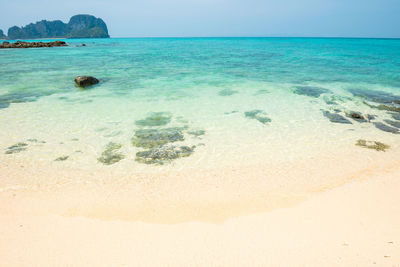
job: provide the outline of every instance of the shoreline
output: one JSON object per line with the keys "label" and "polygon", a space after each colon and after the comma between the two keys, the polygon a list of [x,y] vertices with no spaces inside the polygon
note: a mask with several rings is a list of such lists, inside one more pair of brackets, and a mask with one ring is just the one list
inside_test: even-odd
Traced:
{"label": "shoreline", "polygon": [[[385,162],[390,158],[398,156],[397,152],[384,152],[373,162],[369,157],[379,152],[360,151],[367,154],[360,158],[352,157],[352,161],[340,159],[339,154],[335,161],[327,160],[314,161],[314,166],[305,168],[307,160],[288,165],[276,166],[273,174],[270,166],[252,165],[233,168],[206,169],[202,170],[189,168],[180,170],[160,169],[154,172],[138,171],[128,168],[129,162],[117,168],[80,169],[61,165],[56,162],[52,164],[38,161],[4,161],[0,187],[0,197],[2,204],[0,210],[1,214],[14,214],[16,207],[30,206],[28,214],[40,216],[48,214],[56,214],[68,217],[84,217],[109,221],[118,220],[134,222],[139,221],[150,223],[174,224],[195,221],[210,223],[222,223],[231,219],[295,206],[316,195],[325,193],[350,183],[367,181],[381,175],[400,172],[400,168],[397,161]],[[332,169],[329,173],[324,170],[333,165],[339,165],[340,169]]]}

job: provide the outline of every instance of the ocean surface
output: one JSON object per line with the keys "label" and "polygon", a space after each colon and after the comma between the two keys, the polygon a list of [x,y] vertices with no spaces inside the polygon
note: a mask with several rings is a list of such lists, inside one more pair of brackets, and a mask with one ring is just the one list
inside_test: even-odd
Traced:
{"label": "ocean surface", "polygon": [[[113,38],[65,40],[69,47],[26,49],[0,49],[0,163],[4,176],[0,183],[0,189],[21,188],[39,184],[43,187],[52,185],[55,177],[68,177],[69,182],[87,182],[106,174],[123,183],[149,179],[174,179],[174,184],[194,184],[208,192],[207,185],[232,187],[232,196],[238,197],[240,189],[263,197],[269,192],[292,192],[299,194],[343,183],[357,174],[382,168],[387,169],[400,164],[400,40],[390,39],[267,38]],[[92,75],[101,80],[99,84],[84,89],[74,86],[74,78],[79,75]]]}

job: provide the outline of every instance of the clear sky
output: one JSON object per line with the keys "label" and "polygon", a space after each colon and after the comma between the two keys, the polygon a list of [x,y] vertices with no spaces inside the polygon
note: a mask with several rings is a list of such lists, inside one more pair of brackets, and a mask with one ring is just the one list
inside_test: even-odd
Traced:
{"label": "clear sky", "polygon": [[60,19],[66,23],[73,14],[91,14],[101,18],[107,23],[111,37],[186,36],[296,36],[371,37],[400,37],[400,0],[139,0],[68,0],[64,1],[50,0],[0,0],[0,28],[6,33],[9,27],[15,25],[20,26],[43,19],[51,20]]}

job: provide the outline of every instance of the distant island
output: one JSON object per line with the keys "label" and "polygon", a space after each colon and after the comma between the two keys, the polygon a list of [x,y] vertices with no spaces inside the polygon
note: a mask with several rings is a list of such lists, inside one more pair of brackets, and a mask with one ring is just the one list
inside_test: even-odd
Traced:
{"label": "distant island", "polygon": [[8,29],[8,36],[5,36],[2,30],[0,30],[0,39],[8,39],[12,40],[21,39],[56,38],[109,38],[107,26],[102,19],[91,15],[76,15],[71,17],[68,23],[65,23],[59,20],[51,21],[44,20],[21,27],[14,26]]}

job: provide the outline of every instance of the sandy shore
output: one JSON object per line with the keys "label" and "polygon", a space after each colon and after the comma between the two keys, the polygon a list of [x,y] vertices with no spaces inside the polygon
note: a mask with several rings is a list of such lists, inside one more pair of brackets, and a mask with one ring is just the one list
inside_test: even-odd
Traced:
{"label": "sandy shore", "polygon": [[[277,209],[267,212],[227,219],[221,223],[198,222],[194,221],[175,224],[157,224],[134,221],[104,220],[81,217],[63,216],[45,212],[41,214],[31,213],[29,205],[18,205],[18,201],[24,197],[15,195],[11,202],[10,194],[1,194],[0,233],[0,257],[2,266],[400,266],[400,170],[389,173],[381,173],[365,181],[352,181],[342,186],[329,191],[315,194],[308,199],[290,207]],[[52,200],[57,203],[57,197]]]}

